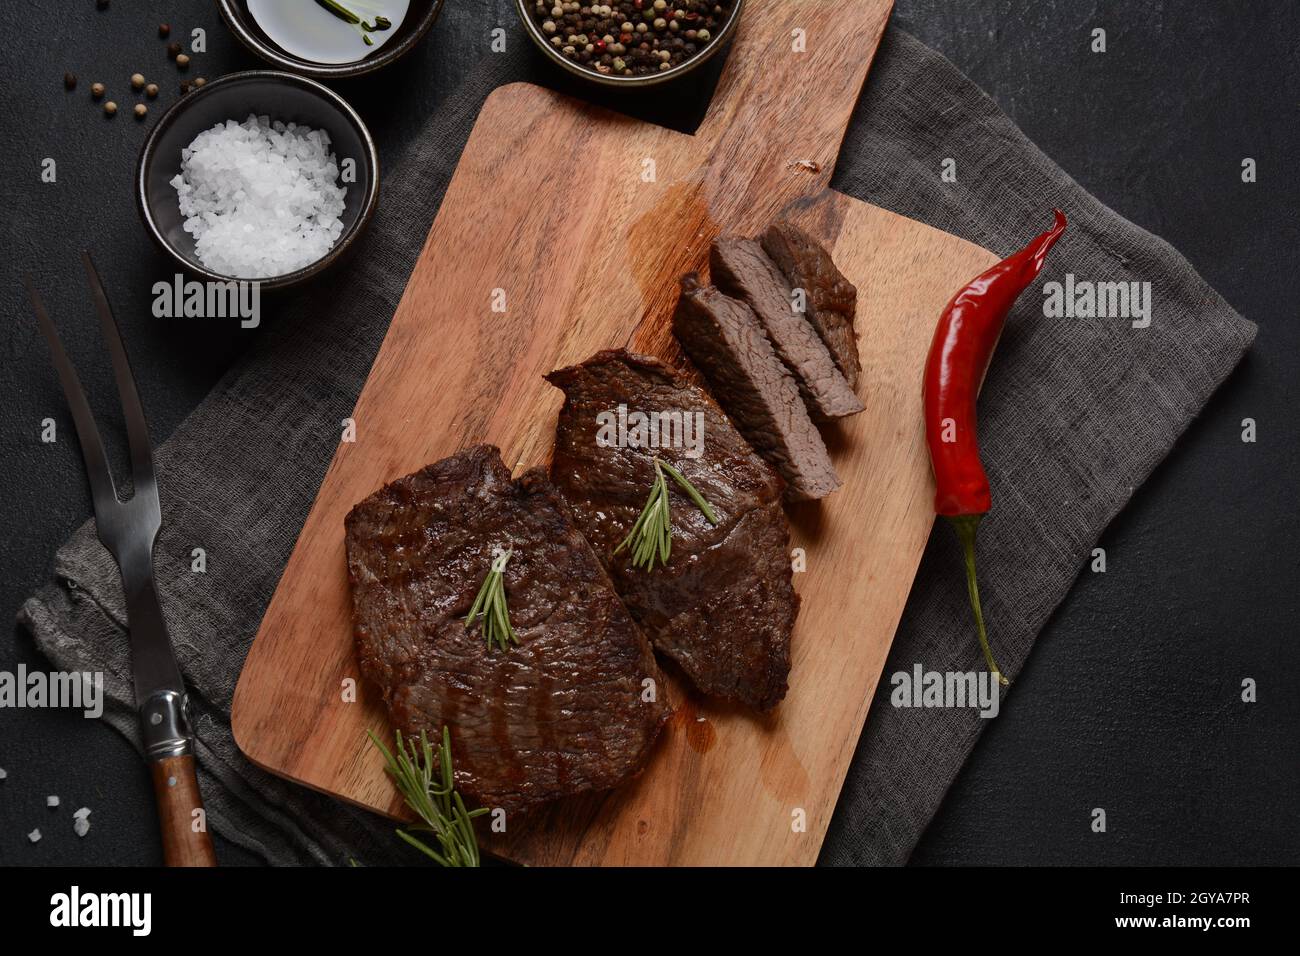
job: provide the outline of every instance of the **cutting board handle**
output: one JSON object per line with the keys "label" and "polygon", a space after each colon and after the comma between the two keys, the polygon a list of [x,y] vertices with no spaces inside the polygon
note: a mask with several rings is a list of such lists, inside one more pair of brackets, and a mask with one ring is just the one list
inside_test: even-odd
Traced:
{"label": "cutting board handle", "polygon": [[742,10],[736,36],[714,97],[696,136],[712,143],[715,156],[714,169],[725,171],[729,179],[767,181],[775,164],[783,175],[795,174],[806,178],[809,194],[827,185],[846,129],[892,7],[888,0],[750,0]]}

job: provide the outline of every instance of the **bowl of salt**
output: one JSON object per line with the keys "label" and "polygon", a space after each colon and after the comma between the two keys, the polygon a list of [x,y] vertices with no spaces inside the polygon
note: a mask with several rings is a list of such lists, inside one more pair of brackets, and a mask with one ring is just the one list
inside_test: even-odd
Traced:
{"label": "bowl of salt", "polygon": [[378,198],[379,164],[376,146],[361,117],[342,97],[312,79],[275,71],[249,71],[221,77],[184,96],[162,116],[143,144],[137,169],[136,198],[142,220],[157,244],[185,269],[209,280],[257,280],[263,289],[286,288],[318,275],[347,254],[372,218]]}

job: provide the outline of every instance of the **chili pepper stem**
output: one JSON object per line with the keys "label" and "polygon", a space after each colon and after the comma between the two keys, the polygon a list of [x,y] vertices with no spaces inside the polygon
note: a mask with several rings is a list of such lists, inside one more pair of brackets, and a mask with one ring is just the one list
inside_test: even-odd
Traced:
{"label": "chili pepper stem", "polygon": [[948,516],[962,546],[969,598],[975,617],[979,642],[989,670],[996,675],[1000,685],[1009,686],[1009,681],[995,662],[987,636],[978,589],[975,560],[975,543],[977,530],[982,514],[965,514]]}

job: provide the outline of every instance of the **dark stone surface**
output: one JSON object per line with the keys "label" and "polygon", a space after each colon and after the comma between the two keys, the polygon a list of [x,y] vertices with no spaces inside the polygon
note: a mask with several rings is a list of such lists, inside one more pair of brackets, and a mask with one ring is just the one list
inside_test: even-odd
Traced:
{"label": "dark stone surface", "polygon": [[[1298,339],[1297,186],[1290,164],[1298,153],[1300,13],[1290,0],[1163,2],[897,0],[895,21],[947,55],[984,87],[1039,145],[1100,199],[1175,245],[1234,306],[1262,327],[1252,353],[1104,537],[1109,571],[1084,574],[1044,634],[999,718],[992,722],[914,856],[916,863],[1243,863],[1300,861],[1297,660],[1300,520],[1296,509]],[[129,187],[144,126],[130,117],[129,73],[166,77],[153,117],[175,97],[175,74],[155,30],[164,19],[181,39],[196,25],[207,29],[208,53],[197,55],[189,74],[212,76],[261,65],[227,33],[211,3],[119,2],[102,14],[84,0],[62,5],[56,29],[45,30],[23,3],[0,8],[6,45],[0,63],[0,139],[9,204],[3,227],[3,386],[0,610],[9,615],[49,574],[54,549],[91,511],[75,442],[39,443],[41,418],[72,426],[17,280],[24,269],[35,275],[106,426],[114,429],[115,394],[76,262],[76,249],[93,247],[110,290],[145,287],[171,270],[138,225]],[[157,863],[161,859],[147,774],[132,750],[112,730],[66,712],[3,710],[0,724],[0,864]],[[363,113],[389,157],[487,49],[493,26],[517,37],[512,3],[452,1],[428,40],[407,59],[374,77],[336,85]],[[156,442],[164,440],[257,333],[118,312]],[[678,128],[692,128],[717,65],[688,90],[643,101],[636,112]],[[0,670],[44,666],[25,634],[7,625]],[[89,99],[89,85],[98,78],[124,108],[109,121]],[[71,833],[71,810],[92,807],[92,833],[82,841]],[[1259,182],[1242,184],[1239,164],[1247,155],[1258,161]],[[1259,703],[1240,703],[1244,677],[1259,681]],[[1107,30],[1108,53],[1088,52],[1093,28]],[[40,182],[40,160],[57,159],[58,183]],[[1107,809],[1108,833],[1090,832],[1093,807]],[[1258,422],[1257,443],[1239,440],[1246,416]],[[538,79],[564,87],[560,74],[538,61]],[[218,839],[223,863],[252,862]],[[62,90],[65,69],[80,77],[75,93]],[[45,838],[33,847],[24,835],[36,826]],[[58,812],[44,808],[49,793],[62,797]]]}

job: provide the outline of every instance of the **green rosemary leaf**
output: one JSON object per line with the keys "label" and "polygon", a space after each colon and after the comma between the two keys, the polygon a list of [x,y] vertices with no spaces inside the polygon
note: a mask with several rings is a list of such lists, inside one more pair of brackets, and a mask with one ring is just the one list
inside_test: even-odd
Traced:
{"label": "green rosemary leaf", "polygon": [[445,796],[453,792],[453,769],[451,755],[451,741],[449,728],[444,725],[443,730],[443,739],[439,754],[442,777],[444,784],[441,795]]}
{"label": "green rosemary leaf", "polygon": [[480,855],[472,820],[488,811],[484,807],[470,812],[454,786],[450,730],[444,725],[441,744],[436,752],[422,731],[418,745],[414,739],[404,739],[400,731],[396,735],[396,747],[391,751],[370,731],[368,737],[384,757],[387,771],[406,804],[421,821],[409,829],[433,833],[438,845],[437,849],[405,830],[397,830],[398,836],[442,866],[480,866]]}
{"label": "green rosemary leaf", "polygon": [[321,6],[339,18],[350,24],[358,24],[362,21],[358,15],[335,0],[316,0],[317,4]]}
{"label": "green rosemary leaf", "polygon": [[503,576],[506,565],[513,553],[513,548],[504,551],[494,559],[489,572],[485,578],[465,620],[466,629],[472,627],[477,617],[481,617],[484,635],[489,648],[496,644],[501,651],[507,651],[509,643],[520,643],[510,621]]}
{"label": "green rosemary leaf", "polygon": [[657,459],[655,459],[655,476],[647,502],[628,535],[615,550],[616,554],[629,544],[633,545],[633,567],[652,568],[656,555],[665,554],[664,536],[670,535],[667,508],[667,487]]}
{"label": "green rosemary leaf", "polygon": [[426,844],[406,831],[399,829],[394,831],[400,838],[434,860],[440,865],[446,867],[453,865],[446,858],[439,854]]}
{"label": "green rosemary leaf", "polygon": [[698,491],[678,470],[666,462],[660,462],[656,460],[666,472],[672,477],[703,513],[708,521],[713,525],[717,525],[720,519]]}
{"label": "green rosemary leaf", "polygon": [[370,13],[372,21],[367,23],[363,15],[357,13],[338,0],[316,0],[316,4],[341,20],[355,27],[366,46],[374,46],[374,39],[368,34],[392,29],[391,19],[381,15],[375,15],[371,9],[371,5],[357,0],[350,0],[353,6],[362,8],[363,13]]}
{"label": "green rosemary leaf", "polygon": [[468,811],[459,793],[453,790],[452,795],[455,805],[455,819],[463,837],[462,843],[469,866],[478,866],[480,861],[477,843],[473,830],[472,819],[488,812],[487,808],[480,808],[473,812]]}
{"label": "green rosemary leaf", "polygon": [[670,505],[667,483],[664,474],[665,470],[698,507],[711,524],[718,525],[719,519],[713,509],[693,485],[677,469],[657,457],[653,460],[655,475],[646,504],[628,534],[615,549],[615,555],[632,544],[632,566],[652,570],[657,557],[661,565],[666,565],[671,554],[672,539]]}

